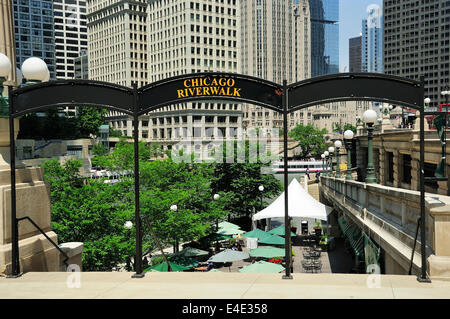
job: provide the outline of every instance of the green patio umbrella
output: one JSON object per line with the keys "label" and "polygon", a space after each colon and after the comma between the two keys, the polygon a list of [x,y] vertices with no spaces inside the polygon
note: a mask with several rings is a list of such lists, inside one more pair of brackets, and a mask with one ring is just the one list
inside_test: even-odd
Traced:
{"label": "green patio umbrella", "polygon": [[239,270],[240,273],[278,273],[286,269],[282,266],[278,264],[263,261],[259,261],[252,264],[248,266],[246,266]]}
{"label": "green patio umbrella", "polygon": [[285,238],[281,237],[277,235],[269,235],[267,236],[262,238],[258,240],[258,243],[262,244],[277,245],[285,245]]}
{"label": "green patio umbrella", "polygon": [[235,228],[220,228],[217,232],[217,234],[222,235],[232,235],[241,234],[245,233],[245,231]]}
{"label": "green patio umbrella", "polygon": [[193,257],[199,257],[208,255],[209,253],[210,252],[206,251],[191,247],[187,247],[182,250],[174,255],[174,256]]}
{"label": "green patio umbrella", "polygon": [[252,250],[249,252],[250,256],[255,257],[271,258],[278,257],[285,257],[285,249],[278,248],[269,246],[263,246],[265,247],[260,247]]}
{"label": "green patio umbrella", "polygon": [[222,241],[230,239],[233,236],[227,235],[213,233],[203,237],[198,241],[207,241],[211,242],[216,241]]}
{"label": "green patio umbrella", "polygon": [[261,237],[262,238],[269,236],[270,234],[266,232],[259,229],[254,229],[254,230],[247,232],[243,234],[243,237],[250,238],[258,238],[258,241]]}
{"label": "green patio umbrella", "polygon": [[238,225],[225,221],[223,222],[222,222],[218,224],[219,228],[235,228],[240,229],[240,225],[239,227]]}
{"label": "green patio umbrella", "polygon": [[[282,225],[269,231],[268,233],[275,234],[273,235],[285,236],[285,225]],[[291,232],[291,237],[295,237],[297,235]]]}
{"label": "green patio umbrella", "polygon": [[[144,271],[151,271],[164,272],[168,272],[168,266],[166,262],[164,262],[148,268]],[[189,268],[170,262],[169,262],[171,269],[171,271],[175,272],[180,271],[188,270]]]}
{"label": "green patio umbrella", "polygon": [[232,249],[227,249],[211,257],[208,261],[213,262],[223,263],[236,261],[245,259],[249,258],[249,254],[244,252],[231,250]]}
{"label": "green patio umbrella", "polygon": [[223,272],[217,269],[212,269],[207,272],[217,272],[221,273]]}
{"label": "green patio umbrella", "polygon": [[198,266],[199,263],[195,259],[183,256],[175,255],[169,258],[169,262],[172,263],[185,267],[192,268]]}

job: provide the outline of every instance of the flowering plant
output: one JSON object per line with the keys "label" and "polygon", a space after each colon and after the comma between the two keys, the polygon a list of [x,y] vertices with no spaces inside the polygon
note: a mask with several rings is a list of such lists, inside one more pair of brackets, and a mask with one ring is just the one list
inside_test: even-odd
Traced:
{"label": "flowering plant", "polygon": [[269,259],[269,262],[277,264],[281,264],[282,263],[282,259],[278,257],[279,258],[273,258]]}

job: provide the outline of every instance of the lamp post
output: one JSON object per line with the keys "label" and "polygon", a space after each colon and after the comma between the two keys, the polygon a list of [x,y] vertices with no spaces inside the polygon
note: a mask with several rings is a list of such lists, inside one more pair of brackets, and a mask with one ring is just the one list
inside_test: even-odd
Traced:
{"label": "lamp post", "polygon": [[347,153],[347,169],[346,180],[353,180],[353,178],[351,168],[352,168],[351,161],[351,160],[352,140],[354,136],[354,132],[352,130],[348,130],[344,132],[345,145]]}
{"label": "lamp post", "polygon": [[10,72],[11,68],[11,63],[8,57],[0,52],[0,104],[1,110],[0,108],[1,115],[8,115],[8,108],[9,104],[7,98],[3,96],[3,88],[4,90],[3,84],[6,80]]}
{"label": "lamp post", "polygon": [[367,183],[376,183],[376,178],[374,173],[373,154],[373,125],[377,119],[377,113],[373,110],[368,110],[364,112],[363,117],[363,121],[367,124],[368,138],[368,156],[367,173],[365,181]]}
{"label": "lamp post", "polygon": [[[10,116],[11,111],[9,105],[9,95],[8,98],[3,96],[3,84],[11,70],[11,62],[7,56],[0,53],[0,117],[8,117],[10,131],[9,142],[9,150],[11,182],[11,254],[12,260],[11,264],[12,272],[11,277],[16,277],[20,276],[20,260],[18,224],[19,221],[16,214],[16,176],[15,141],[15,121],[12,116]],[[27,80],[29,84],[37,83],[45,80],[48,70],[47,66],[44,61],[38,58],[28,58],[22,65],[22,74]],[[9,90],[11,91],[13,87],[9,86]],[[6,157],[1,154],[1,157]]]}
{"label": "lamp post", "polygon": [[260,192],[260,208],[262,211],[263,203],[263,196],[264,186],[262,185],[261,184],[258,188]]}
{"label": "lamp post", "polygon": [[324,153],[322,155],[321,153],[322,163],[322,172],[325,172],[325,157],[326,157]]}
{"label": "lamp post", "polygon": [[334,144],[334,145],[336,149],[336,177],[341,177],[340,174],[340,149],[342,146],[342,142],[340,140],[336,140]]}
{"label": "lamp post", "polygon": [[[178,239],[177,237],[175,238],[174,253],[176,253],[178,252]],[[178,208],[177,205],[171,205],[170,208],[171,211],[176,212]]]}
{"label": "lamp post", "polygon": [[[216,194],[213,195],[214,202],[215,201],[216,201],[220,199],[220,195],[216,193]],[[218,232],[219,228],[218,222],[218,218],[216,218],[216,232]],[[219,249],[219,244],[217,239],[216,241],[216,251],[220,250]]]}
{"label": "lamp post", "polygon": [[330,146],[328,149],[329,154],[330,170],[330,176],[333,176],[333,154],[335,150],[333,146]]}
{"label": "lamp post", "polygon": [[328,171],[329,165],[329,152],[327,151],[324,152],[325,158],[325,175],[328,176],[329,176],[329,169]]}

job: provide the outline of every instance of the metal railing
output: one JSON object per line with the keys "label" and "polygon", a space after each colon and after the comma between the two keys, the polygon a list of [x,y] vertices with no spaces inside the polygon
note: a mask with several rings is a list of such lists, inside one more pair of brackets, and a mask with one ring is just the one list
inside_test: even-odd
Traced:
{"label": "metal railing", "polygon": [[51,243],[65,258],[63,261],[63,262],[67,268],[69,266],[67,263],[69,257],[51,238],[33,221],[30,217],[26,216],[25,217],[19,218],[17,218],[18,223],[19,222],[26,219],[27,220]]}

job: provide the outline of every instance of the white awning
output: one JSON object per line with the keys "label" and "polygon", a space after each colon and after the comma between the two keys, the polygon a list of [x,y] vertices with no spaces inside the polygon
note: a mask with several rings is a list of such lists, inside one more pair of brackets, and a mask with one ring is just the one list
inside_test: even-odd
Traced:
{"label": "white awning", "polygon": [[[312,218],[327,221],[327,216],[332,212],[332,208],[321,203],[315,199],[302,187],[295,177],[288,187],[288,199],[289,203],[288,212],[289,217],[296,218]],[[272,204],[253,216],[253,221],[270,218],[283,218],[285,214],[284,207],[284,191]]]}

